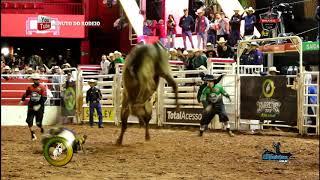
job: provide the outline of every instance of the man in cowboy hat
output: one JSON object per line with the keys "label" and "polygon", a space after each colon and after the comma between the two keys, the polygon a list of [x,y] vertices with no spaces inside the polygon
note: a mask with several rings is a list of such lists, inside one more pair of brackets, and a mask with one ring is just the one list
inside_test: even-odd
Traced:
{"label": "man in cowboy hat", "polygon": [[239,14],[239,13],[241,9],[239,8],[235,8],[234,11],[235,14],[231,17],[230,21],[231,33],[229,38],[229,42],[230,46],[234,46],[236,45],[238,40],[240,40],[240,26],[242,17],[243,16]]}
{"label": "man in cowboy hat", "polygon": [[262,52],[258,49],[259,45],[257,42],[251,42],[249,47],[249,51],[246,63],[244,64],[247,65],[259,65],[263,64],[263,58],[264,56]]}
{"label": "man in cowboy hat", "polygon": [[196,34],[197,32],[198,48],[200,48],[200,43],[202,39],[202,48],[204,49],[206,48],[207,38],[207,31],[208,31],[210,27],[209,25],[209,21],[207,17],[205,16],[204,15],[204,10],[201,8],[197,10],[196,15],[198,15],[197,19],[196,17],[195,30]]}
{"label": "man in cowboy hat", "polygon": [[102,100],[102,95],[100,89],[99,89],[96,87],[95,86],[97,85],[97,81],[93,79],[90,79],[88,82],[90,89],[87,91],[86,96],[86,103],[89,104],[90,112],[90,114],[89,123],[92,128],[94,123],[93,119],[94,109],[96,109],[99,119],[98,127],[101,128],[103,128],[102,117],[102,111],[101,107],[100,100]]}
{"label": "man in cowboy hat", "polygon": [[218,57],[223,58],[232,58],[234,57],[234,53],[232,49],[229,45],[225,44],[228,42],[223,38],[225,37],[220,37],[219,41],[217,41],[218,46],[217,49]]}
{"label": "man in cowboy hat", "polygon": [[33,122],[34,116],[36,119],[36,124],[40,129],[42,134],[44,131],[42,124],[43,117],[44,111],[44,103],[45,103],[47,99],[47,95],[45,86],[41,85],[39,79],[40,81],[40,76],[38,73],[34,73],[31,77],[32,81],[33,80],[34,84],[28,87],[25,94],[23,95],[21,100],[19,104],[21,105],[25,101],[26,97],[30,96],[30,99],[28,103],[28,108],[26,121],[28,125],[29,129],[31,133],[31,138],[34,142],[37,138],[33,129]]}
{"label": "man in cowboy hat", "polygon": [[217,54],[213,47],[214,46],[210,43],[207,43],[207,45],[205,53],[207,58],[210,58],[217,57]]}
{"label": "man in cowboy hat", "polygon": [[271,75],[276,75],[281,72],[276,70],[278,69],[274,66],[270,67],[268,69],[268,74]]}
{"label": "man in cowboy hat", "polygon": [[211,121],[213,117],[217,114],[219,115],[219,121],[222,122],[228,133],[231,137],[234,136],[234,135],[230,129],[230,126],[228,117],[226,113],[223,101],[223,95],[231,101],[230,97],[220,84],[215,84],[218,80],[212,75],[207,75],[202,79],[207,82],[207,87],[204,88],[201,95],[200,100],[203,104],[205,109],[202,114],[202,118],[200,124],[200,131],[199,136],[202,136],[205,129],[207,129],[208,125]]}
{"label": "man in cowboy hat", "polygon": [[255,15],[253,13],[256,11],[251,7],[249,7],[249,8],[245,10],[247,14],[248,15],[243,18],[245,22],[245,25],[244,36],[253,35],[254,30],[254,26],[257,21],[257,19]]}
{"label": "man in cowboy hat", "polygon": [[[5,73],[6,75],[11,74],[11,68],[9,66],[5,66],[4,68],[4,72],[2,72],[3,76]],[[9,77],[7,76],[2,77],[7,80],[9,80]]]}
{"label": "man in cowboy hat", "polygon": [[195,70],[201,67],[201,70],[203,67],[207,67],[207,59],[206,57],[202,55],[202,50],[200,49],[195,49],[194,51],[195,55],[192,62],[192,66],[193,70]]}

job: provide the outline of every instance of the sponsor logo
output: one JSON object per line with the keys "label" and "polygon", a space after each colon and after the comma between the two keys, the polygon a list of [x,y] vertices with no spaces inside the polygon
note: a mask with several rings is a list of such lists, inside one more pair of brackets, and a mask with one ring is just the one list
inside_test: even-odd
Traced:
{"label": "sponsor logo", "polygon": [[58,20],[59,22],[58,18],[48,17],[49,16],[37,15],[39,16],[32,17],[28,17],[26,21],[26,34],[27,36],[31,36],[33,34],[51,34],[55,36],[59,36],[60,34],[60,26],[57,25]]}
{"label": "sponsor logo", "polygon": [[173,108],[167,108],[166,111],[166,121],[168,122],[185,123],[199,123],[202,117],[202,112],[203,110],[199,108],[184,108],[177,111]]}
{"label": "sponsor logo", "polygon": [[43,30],[47,30],[51,28],[51,18],[47,16],[39,15],[37,18],[37,29],[41,31]]}
{"label": "sponsor logo", "polygon": [[265,79],[267,80],[263,81],[262,89],[262,93],[265,98],[260,98],[256,103],[257,107],[257,111],[256,111],[260,118],[275,118],[279,116],[280,114],[281,102],[276,99],[271,98],[273,95],[275,90],[275,86],[273,81],[269,79]]}
{"label": "sponsor logo", "polygon": [[273,145],[274,151],[271,151],[267,149],[266,148],[262,154],[262,160],[271,160],[281,162],[288,162],[289,159],[292,158],[293,154],[289,152],[287,152],[285,153],[280,151],[281,144],[279,143],[281,142],[276,142],[278,143],[273,143]]}

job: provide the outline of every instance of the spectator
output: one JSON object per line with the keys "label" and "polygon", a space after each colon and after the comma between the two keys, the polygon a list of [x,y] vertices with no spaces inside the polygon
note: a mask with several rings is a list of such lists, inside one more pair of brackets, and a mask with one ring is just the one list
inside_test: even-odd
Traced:
{"label": "spectator", "polygon": [[186,63],[186,69],[188,70],[192,70],[193,69],[192,65],[194,57],[195,57],[193,49],[192,51],[191,49],[188,53],[187,58],[188,56]]}
{"label": "spectator", "polygon": [[237,9],[234,9],[234,13],[236,13],[231,17],[230,24],[231,30],[231,34],[229,38],[229,42],[230,46],[234,47],[237,43],[238,40],[240,40],[240,26],[242,17],[243,16],[239,14],[240,9],[239,8],[235,8]]}
{"label": "spectator", "polygon": [[46,75],[45,77],[46,73],[46,69],[44,67],[40,67],[39,69],[40,73],[39,71],[40,79],[48,79]]}
{"label": "spectator", "polygon": [[246,8],[247,17],[246,15],[243,19],[242,17],[243,20],[244,18],[245,24],[244,36],[249,36],[253,35],[254,31],[254,26],[257,20],[256,21],[256,17],[253,13],[256,11],[251,7],[250,6],[247,10]]}
{"label": "spectator", "polygon": [[193,20],[192,16],[188,15],[188,9],[184,9],[184,16],[181,17],[179,23],[179,25],[182,29],[182,34],[184,46],[185,49],[187,49],[186,41],[186,37],[187,35],[191,44],[192,48],[194,48],[193,42],[192,39],[192,35],[191,28],[193,27],[194,23],[194,18]]}
{"label": "spectator", "polygon": [[195,30],[197,34],[198,46],[199,50],[200,48],[200,43],[202,39],[202,48],[204,49],[206,48],[207,38],[207,32],[209,29],[209,22],[208,18],[204,16],[204,10],[202,9],[198,9],[196,13],[198,16],[196,20],[195,26]]}
{"label": "spectator", "polygon": [[280,72],[281,71],[277,71],[277,68],[273,66],[271,67],[269,67],[268,70],[268,75],[274,76],[279,74]]}
{"label": "spectator", "polygon": [[188,57],[188,53],[187,50],[184,50],[182,54],[182,56],[181,60],[186,64],[187,64]]}
{"label": "spectator", "polygon": [[262,65],[263,63],[263,53],[258,49],[259,45],[257,42],[251,42],[248,56],[248,63],[247,61],[246,65]]}
{"label": "spectator", "polygon": [[115,59],[115,63],[124,63],[124,60],[121,53],[119,51],[115,51],[114,53]]}
{"label": "spectator", "polygon": [[179,60],[177,54],[178,56],[178,53],[176,49],[172,48],[169,50],[170,57],[169,55],[169,60]]}
{"label": "spectator", "polygon": [[211,43],[207,43],[206,52],[205,53],[207,58],[212,58],[217,57],[216,51],[213,49],[213,45]]}
{"label": "spectator", "polygon": [[32,68],[30,67],[29,66],[26,70],[26,71],[25,75],[26,74],[25,78],[28,79],[30,79],[31,75],[34,73]]}
{"label": "spectator", "polygon": [[161,42],[163,46],[166,46],[166,38],[165,27],[164,20],[162,19],[160,19],[157,25],[158,34],[160,39],[160,43]]}
{"label": "spectator", "polygon": [[216,31],[214,27],[215,17],[214,13],[212,11],[209,15],[209,21],[210,23],[208,32],[207,43],[210,43],[214,45],[216,44]]}
{"label": "spectator", "polygon": [[[7,75],[11,74],[11,68],[9,66],[5,66],[4,68],[4,72],[2,72],[2,75]],[[7,76],[2,77],[7,80],[9,80],[9,77]]]}
{"label": "spectator", "polygon": [[217,41],[218,45],[217,49],[218,57],[223,58],[232,58],[234,57],[234,53],[232,49],[229,45],[225,44],[228,42],[223,38],[225,37],[220,37],[219,41],[218,42]]}
{"label": "spectator", "polygon": [[169,14],[167,22],[167,48],[173,48],[175,47],[175,43],[176,29],[176,23],[172,14]]}
{"label": "spectator", "polygon": [[14,76],[15,74],[16,76],[12,77],[16,79],[22,78],[19,68],[15,68],[13,72]]}
{"label": "spectator", "polygon": [[20,67],[19,66],[19,62],[16,58],[16,56],[11,56],[10,61],[10,63],[8,65],[12,68]]}
{"label": "spectator", "polygon": [[101,69],[101,74],[105,74],[104,75],[108,74],[108,73],[110,62],[107,58],[107,57],[104,53],[101,57],[101,63],[100,61]]}
{"label": "spectator", "polygon": [[229,35],[229,22],[227,18],[224,18],[224,14],[222,12],[221,14],[217,13],[216,16],[215,24],[215,28],[217,32],[217,39],[220,39],[222,37],[227,40]]}
{"label": "spectator", "polygon": [[195,54],[195,58],[194,56],[192,63],[192,68],[195,70],[200,68],[207,67],[207,59],[206,57],[202,55],[202,50],[200,49],[196,49],[194,50]]}
{"label": "spectator", "polygon": [[148,25],[148,21],[146,21],[148,20],[144,21],[143,31],[143,35],[145,35],[150,36],[151,34],[151,30],[149,26]]}
{"label": "spectator", "polygon": [[157,21],[156,20],[152,20],[151,22],[150,20],[150,25],[149,26],[151,30],[151,36],[156,36],[157,25]]}

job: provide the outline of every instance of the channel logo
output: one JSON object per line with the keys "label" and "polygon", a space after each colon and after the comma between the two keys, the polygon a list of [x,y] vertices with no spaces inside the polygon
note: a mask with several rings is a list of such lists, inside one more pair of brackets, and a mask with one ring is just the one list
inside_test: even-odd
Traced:
{"label": "channel logo", "polygon": [[51,17],[48,16],[38,15],[37,20],[37,29],[40,31],[51,29]]}

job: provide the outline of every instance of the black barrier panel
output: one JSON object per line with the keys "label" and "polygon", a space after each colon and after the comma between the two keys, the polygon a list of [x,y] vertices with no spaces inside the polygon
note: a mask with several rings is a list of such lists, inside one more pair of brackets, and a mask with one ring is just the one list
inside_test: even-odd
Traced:
{"label": "black barrier panel", "polygon": [[175,108],[166,108],[166,122],[179,123],[200,123],[200,121],[202,117],[202,113],[203,109],[197,108],[182,108],[178,110],[177,112]]}
{"label": "black barrier panel", "polygon": [[266,76],[262,77],[240,77],[241,85],[241,95],[240,118],[243,119],[271,120],[281,121],[281,124],[285,124],[294,126],[297,125],[297,92],[291,88],[287,87],[287,80],[286,76]]}

